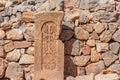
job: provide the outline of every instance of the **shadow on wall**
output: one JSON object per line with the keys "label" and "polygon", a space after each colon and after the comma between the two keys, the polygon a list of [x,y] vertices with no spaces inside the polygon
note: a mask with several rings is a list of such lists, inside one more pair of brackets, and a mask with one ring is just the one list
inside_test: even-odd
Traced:
{"label": "shadow on wall", "polygon": [[64,59],[65,57],[64,62],[64,72],[65,76],[69,76],[68,75],[72,76],[76,76],[77,74],[77,67],[74,63],[73,61],[73,57],[71,56],[72,50],[72,46],[75,41],[75,39],[70,39],[72,38],[74,34],[73,29],[72,29],[69,27],[65,25],[62,25],[62,30],[60,36],[60,40],[62,40],[64,44],[64,46],[65,52],[64,50],[65,54],[65,55]]}
{"label": "shadow on wall", "polygon": [[76,76],[77,74],[77,66],[74,64],[72,59],[74,59],[70,56],[65,56],[65,60],[64,73],[66,75]]}

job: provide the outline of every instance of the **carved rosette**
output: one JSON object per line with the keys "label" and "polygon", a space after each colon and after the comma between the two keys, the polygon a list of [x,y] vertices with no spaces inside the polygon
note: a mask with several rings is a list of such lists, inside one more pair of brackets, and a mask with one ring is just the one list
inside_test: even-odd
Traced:
{"label": "carved rosette", "polygon": [[56,54],[57,50],[57,45],[56,38],[57,34],[56,36],[57,32],[56,33],[57,29],[57,28],[55,23],[53,22],[47,22],[43,24],[42,29],[42,69],[49,70],[54,70],[56,67],[57,57],[56,59],[57,56],[57,52]]}

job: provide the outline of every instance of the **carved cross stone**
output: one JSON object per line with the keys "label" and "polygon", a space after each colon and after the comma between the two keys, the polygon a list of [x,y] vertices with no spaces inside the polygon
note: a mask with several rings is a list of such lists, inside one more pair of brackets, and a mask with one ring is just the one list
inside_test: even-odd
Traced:
{"label": "carved cross stone", "polygon": [[63,77],[64,69],[64,47],[63,43],[59,40],[59,36],[61,31],[61,25],[64,14],[63,12],[39,12],[41,13],[37,13],[35,17],[36,17],[35,20],[35,27],[36,25],[35,34],[35,73],[34,80],[64,80],[64,75]]}

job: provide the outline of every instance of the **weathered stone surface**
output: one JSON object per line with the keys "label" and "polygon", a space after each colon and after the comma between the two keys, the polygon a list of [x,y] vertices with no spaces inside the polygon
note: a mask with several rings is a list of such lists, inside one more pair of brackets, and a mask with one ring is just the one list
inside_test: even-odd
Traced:
{"label": "weathered stone surface", "polygon": [[34,26],[32,27],[26,27],[26,29],[24,33],[24,36],[27,41],[34,41],[34,33],[35,27]]}
{"label": "weathered stone surface", "polygon": [[72,39],[68,41],[65,41],[64,46],[65,44],[65,54],[72,55],[80,55],[82,51],[83,43],[79,40]]}
{"label": "weathered stone surface", "polygon": [[17,63],[13,62],[10,62],[8,65],[5,76],[9,78],[23,78],[23,70],[21,66]]}
{"label": "weathered stone surface", "polygon": [[0,22],[1,24],[4,20],[4,19],[1,15],[0,17]]}
{"label": "weathered stone surface", "polygon": [[[32,29],[35,30],[35,24],[33,23],[27,23],[26,25],[26,29],[28,28],[32,28],[31,31]],[[23,25],[23,27],[24,27],[24,26]],[[34,27],[34,28],[33,29],[33,27]]]}
{"label": "weathered stone surface", "polygon": [[90,39],[99,39],[99,38],[98,34],[94,31],[90,34]]}
{"label": "weathered stone surface", "polygon": [[9,78],[12,80],[24,80],[24,78]]}
{"label": "weathered stone surface", "polygon": [[109,23],[102,22],[104,23],[102,23],[106,31],[108,29],[109,31],[108,27],[109,29]]}
{"label": "weathered stone surface", "polygon": [[108,66],[113,63],[117,58],[118,60],[118,56],[114,55],[111,51],[109,51],[104,53],[103,52],[102,57],[104,61],[106,66]]}
{"label": "weathered stone surface", "polygon": [[109,42],[110,41],[112,37],[112,33],[108,30],[104,31],[100,36],[100,40],[103,42]]}
{"label": "weathered stone surface", "polygon": [[[25,27],[24,25],[20,25],[22,26],[19,26],[19,28],[23,33],[24,37],[25,39],[25,37],[24,33],[27,27]],[[27,26],[27,23],[26,25]],[[27,40],[27,39],[26,38],[26,40]]]}
{"label": "weathered stone surface", "polygon": [[36,15],[32,12],[24,12],[22,15],[22,20],[26,22],[34,22],[35,16]]}
{"label": "weathered stone surface", "polygon": [[0,46],[3,46],[5,44],[3,39],[1,40],[0,41]]}
{"label": "weathered stone surface", "polygon": [[21,55],[20,50],[16,49],[12,51],[8,53],[7,54],[6,59],[9,61],[13,62],[17,62],[19,60]]}
{"label": "weathered stone surface", "polygon": [[65,63],[64,71],[66,75],[77,76],[77,67],[73,62],[73,57],[69,56],[65,56],[65,61],[64,65]]}
{"label": "weathered stone surface", "polygon": [[[63,74],[64,66],[64,45],[59,39],[58,41],[61,29],[61,25],[64,14],[63,12],[41,12],[37,14],[36,15],[36,20],[34,21],[36,21],[35,25],[36,23],[35,35],[36,33],[35,41],[36,39],[35,44],[36,44],[35,48],[36,50],[35,57],[35,75],[34,79],[37,80],[41,79],[52,80],[63,80],[64,78]],[[61,1],[55,0],[59,2]]]}
{"label": "weathered stone surface", "polygon": [[[113,63],[115,64],[119,64],[120,62],[119,60],[117,60]],[[119,58],[119,55],[118,56]]]}
{"label": "weathered stone surface", "polygon": [[76,21],[76,19],[78,19],[80,15],[80,13],[76,12],[72,14],[70,14],[70,16],[72,20],[72,21]]}
{"label": "weathered stone surface", "polygon": [[118,24],[116,23],[110,23],[108,24],[109,30],[112,34],[117,30],[118,26]]}
{"label": "weathered stone surface", "polygon": [[88,75],[78,76],[74,79],[77,80],[94,80],[94,74],[90,73],[92,74]]}
{"label": "weathered stone surface", "polygon": [[[88,31],[87,31],[80,27],[76,27],[75,30],[75,37],[78,39],[83,40],[87,40],[89,38],[89,34]],[[82,35],[81,36],[81,34],[82,34]]]}
{"label": "weathered stone surface", "polygon": [[7,22],[11,19],[8,17],[4,17],[4,21]]}
{"label": "weathered stone surface", "polygon": [[5,15],[9,16],[12,15],[12,7],[6,7],[5,10]]}
{"label": "weathered stone surface", "polygon": [[96,43],[96,48],[97,52],[106,51],[109,49],[108,43]]}
{"label": "weathered stone surface", "polygon": [[58,0],[52,1],[54,0],[50,0],[46,1],[40,6],[39,7],[37,10],[38,11],[61,11],[63,6],[63,0]]}
{"label": "weathered stone surface", "polygon": [[101,33],[105,28],[103,24],[98,22],[94,25],[95,32],[97,33]]}
{"label": "weathered stone surface", "polygon": [[34,65],[32,65],[28,66],[27,68],[25,68],[24,72],[25,70],[25,79],[28,80],[33,80],[34,74]]}
{"label": "weathered stone surface", "polygon": [[88,46],[84,46],[82,49],[83,56],[84,55],[89,55],[91,52],[91,48]]}
{"label": "weathered stone surface", "polygon": [[83,67],[77,67],[77,76],[84,75],[85,75],[85,68]]}
{"label": "weathered stone surface", "polygon": [[36,4],[35,1],[32,0],[27,2],[29,3],[27,4],[31,5],[35,5]]}
{"label": "weathered stone surface", "polygon": [[114,64],[112,65],[106,69],[110,70],[115,71],[115,72],[120,73],[120,64]]}
{"label": "weathered stone surface", "polygon": [[114,42],[109,45],[110,46],[110,50],[115,54],[119,54],[118,53],[120,46],[120,44],[118,42]]}
{"label": "weathered stone surface", "polygon": [[80,0],[80,8],[83,9],[89,9],[88,2],[90,1],[86,0]]}
{"label": "weathered stone surface", "polygon": [[0,3],[0,11],[4,10],[5,6],[4,4]]}
{"label": "weathered stone surface", "polygon": [[13,9],[12,14],[16,14],[18,9],[14,8]]}
{"label": "weathered stone surface", "polygon": [[19,4],[27,0],[18,0],[17,3]]}
{"label": "weathered stone surface", "polygon": [[72,30],[62,30],[62,31],[60,35],[60,39],[63,41],[69,40],[73,35],[74,34]]}
{"label": "weathered stone surface", "polygon": [[[16,14],[16,18],[19,20],[22,20],[22,16],[21,12],[17,12]],[[13,25],[14,25],[14,24],[13,23]]]}
{"label": "weathered stone surface", "polygon": [[120,59],[120,50],[118,55],[119,57],[119,61]]}
{"label": "weathered stone surface", "polygon": [[120,15],[116,12],[104,12],[103,11],[102,15],[101,19],[102,17],[101,21],[104,22],[116,22],[117,20],[117,16]]}
{"label": "weathered stone surface", "polygon": [[35,51],[35,48],[33,47],[29,47],[26,52],[26,53],[30,55],[34,55]]}
{"label": "weathered stone surface", "polygon": [[96,12],[93,16],[93,21],[97,22],[100,21],[100,18],[102,14]]}
{"label": "weathered stone surface", "polygon": [[78,7],[79,5],[79,1],[77,0],[65,0],[65,6],[66,8],[75,7],[75,6]]}
{"label": "weathered stone surface", "polygon": [[90,11],[94,11],[97,6],[99,5],[99,1],[95,0],[90,0],[88,4],[90,5],[87,5],[90,10]]}
{"label": "weathered stone surface", "polygon": [[0,59],[0,78],[3,78],[5,72],[6,66],[5,67],[5,62],[1,57]]}
{"label": "weathered stone surface", "polygon": [[20,49],[20,51],[21,55],[25,54],[25,49]]}
{"label": "weathered stone surface", "polygon": [[75,56],[74,59],[74,64],[78,66],[82,66],[81,67],[86,65],[90,58],[90,56]]}
{"label": "weathered stone surface", "polygon": [[93,20],[98,21],[104,22],[105,23],[112,22],[116,22],[117,20],[117,16],[120,15],[116,12],[100,12],[102,13],[98,13],[94,14],[94,16]]}
{"label": "weathered stone surface", "polygon": [[6,34],[7,39],[16,40],[22,40],[23,38],[23,34],[21,30],[17,29],[13,29],[9,30]]}
{"label": "weathered stone surface", "polygon": [[15,8],[20,12],[27,12],[25,11],[30,12],[32,11],[27,11],[27,8],[30,8],[31,10],[32,6],[31,7],[26,4],[26,2],[23,2],[25,3],[15,6]]}
{"label": "weathered stone surface", "polygon": [[95,76],[95,80],[119,80],[120,79],[118,75],[119,74],[113,73],[111,74],[99,74]]}
{"label": "weathered stone surface", "polygon": [[3,39],[5,37],[5,33],[1,28],[0,30],[0,39]]}
{"label": "weathered stone surface", "polygon": [[33,64],[34,62],[34,56],[26,54],[22,55],[20,59],[19,64]]}
{"label": "weathered stone surface", "polygon": [[12,41],[10,41],[10,42],[4,45],[5,52],[8,52],[14,49],[14,46]]}
{"label": "weathered stone surface", "polygon": [[91,24],[86,24],[84,28],[85,28],[85,30],[89,31],[87,32],[92,32],[93,30],[93,26],[95,25]]}
{"label": "weathered stone surface", "polygon": [[94,39],[91,39],[87,40],[87,44],[86,42],[87,45],[92,47],[96,45],[96,43]]}
{"label": "weathered stone surface", "polygon": [[[56,1],[52,0],[51,0],[51,4],[52,2],[54,6],[55,3],[57,9],[58,6],[62,8],[63,6],[63,0],[54,0]],[[61,8],[60,12],[62,10]],[[56,12],[56,9],[55,10]]]}
{"label": "weathered stone surface", "polygon": [[55,8],[55,5],[51,6],[49,5],[51,5],[50,2],[51,1],[46,1],[42,4],[40,5],[42,6],[38,7],[37,11],[50,11],[50,10]]}
{"label": "weathered stone surface", "polygon": [[77,18],[75,21],[75,26],[79,26],[79,22]]}
{"label": "weathered stone surface", "polygon": [[5,57],[5,54],[3,46],[0,46],[0,57]]}
{"label": "weathered stone surface", "polygon": [[14,41],[14,47],[17,48],[26,48],[30,46],[31,46],[31,42],[23,41]]}
{"label": "weathered stone surface", "polygon": [[[73,22],[71,17],[70,14],[66,14],[64,17],[65,22],[69,22],[69,23]],[[72,29],[73,29],[73,27],[69,27]],[[74,27],[75,27],[75,26],[74,25]]]}
{"label": "weathered stone surface", "polygon": [[115,4],[117,4],[116,9],[118,11],[120,11],[120,1]]}
{"label": "weathered stone surface", "polygon": [[97,52],[95,48],[92,48],[91,51],[91,60],[92,62],[96,62],[100,60],[101,58],[101,54]]}
{"label": "weathered stone surface", "polygon": [[120,35],[119,37],[120,33],[120,30],[118,30],[113,34],[112,39],[115,41],[120,42]]}
{"label": "weathered stone surface", "polygon": [[64,79],[67,80],[75,80],[75,78],[71,76],[68,76]]}
{"label": "weathered stone surface", "polygon": [[5,7],[9,7],[13,5],[13,2],[11,1],[6,1]]}
{"label": "weathered stone surface", "polygon": [[103,61],[99,61],[99,62],[89,64],[86,68],[86,74],[88,74],[92,73],[97,74],[101,72],[103,69],[104,71],[105,65],[104,67],[104,62]]}
{"label": "weathered stone surface", "polygon": [[0,45],[3,46],[8,43],[12,41],[10,40],[2,40],[4,39],[0,40]]}
{"label": "weathered stone surface", "polygon": [[11,28],[12,24],[9,22],[3,22],[1,25],[1,29],[3,30],[7,30]]}
{"label": "weathered stone surface", "polygon": [[65,29],[69,29],[68,30],[70,29],[73,30],[75,26],[76,25],[72,22],[64,22],[62,26],[64,30]]}
{"label": "weathered stone surface", "polygon": [[[65,56],[69,56],[70,57],[70,61],[66,61],[65,66],[66,66],[65,70],[65,74],[67,71],[67,75],[77,76],[86,75],[85,67],[90,64],[99,62],[100,60],[104,60],[101,55],[103,55],[106,51],[110,51],[115,55],[119,57],[119,59],[118,59],[113,62],[108,66],[104,68],[110,70],[110,67],[114,74],[114,72],[119,74],[120,72],[119,68],[120,68],[119,63],[120,65],[120,53],[119,48],[120,50],[119,43],[119,33],[116,40],[110,38],[113,37],[117,30],[118,32],[120,28],[120,12],[119,14],[120,8],[120,1],[118,0],[5,0],[0,0],[3,5],[2,10],[0,10],[0,40],[0,57],[5,59],[6,63],[7,61],[6,68],[8,63],[9,65],[10,60],[7,60],[7,58],[8,54],[19,48],[21,57],[21,56],[26,54],[29,55],[34,56],[34,46],[36,46],[37,45],[33,42],[39,40],[40,42],[40,35],[39,37],[34,39],[34,32],[38,34],[38,35],[41,34],[43,28],[36,31],[35,30],[36,27],[33,19],[35,16],[30,14],[39,10],[37,9],[41,7],[41,10],[46,11],[59,11],[63,9],[64,9],[65,15],[64,19],[62,22],[62,30],[64,34],[61,35],[63,35],[62,39],[64,44],[65,44]],[[32,65],[30,64],[21,64],[22,68],[24,68],[24,78],[9,78],[12,80],[24,80],[24,79],[28,80],[32,80],[35,73],[31,73],[30,69],[28,67]],[[20,40],[16,40],[8,39],[6,33],[12,30],[13,29],[19,29],[24,37]],[[75,65],[74,60],[71,59],[77,56],[90,56],[90,58],[86,65],[81,67]],[[78,27],[82,28],[85,31],[89,33],[89,37],[86,39],[82,40],[75,37],[75,29]],[[101,30],[100,33],[97,33],[94,28],[94,24],[95,26],[97,22],[104,26],[104,30]],[[102,44],[98,47],[99,46],[95,43],[108,43],[108,50],[107,48],[103,49]],[[59,47],[54,46],[55,42],[53,42],[55,41],[51,42],[50,46],[54,47],[54,51],[52,48],[51,52],[55,52],[55,49]],[[54,29],[59,29],[57,24],[56,26],[55,24],[55,28],[50,29],[51,33],[54,33]],[[52,15],[53,22],[52,20],[52,22],[56,24],[59,20],[54,20],[54,15]],[[47,42],[45,42],[45,47],[44,45],[45,51],[43,53],[47,52]],[[36,71],[40,71],[40,68],[43,69],[42,64],[41,66],[37,65],[38,67]],[[37,50],[39,50],[38,53],[41,53],[42,49],[41,45]],[[48,28],[44,27],[45,33],[50,33],[46,31],[50,30]],[[25,43],[27,42],[23,43],[21,41],[26,41],[31,43],[28,45]],[[19,41],[21,43],[12,44],[8,44],[12,42],[11,41],[14,43]],[[43,21],[44,26],[50,26],[51,24],[47,25]],[[52,57],[42,58],[45,60],[49,59]],[[39,64],[42,63],[41,60],[38,59]],[[48,22],[51,21],[49,18],[46,18]],[[17,62],[18,64],[20,59],[17,61],[12,61],[13,62]],[[54,72],[55,71],[50,71],[48,73],[51,73],[51,75],[54,75],[50,72]],[[102,28],[99,24],[97,28]],[[17,56],[15,55],[9,55],[13,57]],[[58,48],[61,50],[58,52],[62,51],[62,48]],[[56,19],[59,19],[59,16],[57,16]],[[84,35],[81,32],[80,36]],[[49,65],[53,62],[48,60],[50,62]],[[1,80],[5,78],[5,75],[4,77],[0,79]],[[44,19],[46,17],[44,17],[40,19]],[[41,22],[37,23],[41,25]],[[56,4],[60,3],[61,4],[57,5]],[[42,44],[44,43],[40,43],[38,45]],[[84,49],[82,53],[82,51],[83,47]],[[46,40],[49,42],[49,39]],[[85,47],[85,46],[89,46],[90,47]],[[39,18],[40,14],[39,16],[36,18]],[[56,38],[57,40],[60,38]],[[17,45],[17,47],[13,47]],[[64,59],[60,59],[60,61],[62,60]],[[106,74],[108,73],[104,73],[102,74]],[[63,1],[63,3],[60,2]],[[34,65],[34,63],[31,64]],[[52,40],[52,35],[51,38]],[[91,47],[91,52],[90,50]]]}
{"label": "weathered stone surface", "polygon": [[84,24],[89,22],[89,19],[87,15],[83,14],[81,14],[79,18],[79,22],[80,24]]}

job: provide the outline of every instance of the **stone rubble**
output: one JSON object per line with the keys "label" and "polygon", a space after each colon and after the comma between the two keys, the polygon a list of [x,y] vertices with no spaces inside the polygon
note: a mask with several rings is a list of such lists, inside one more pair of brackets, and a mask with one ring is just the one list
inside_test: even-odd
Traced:
{"label": "stone rubble", "polygon": [[79,56],[81,57],[77,56],[75,57],[74,58],[74,64],[78,66],[82,66],[81,67],[86,65],[90,58],[90,56]]}
{"label": "stone rubble", "polygon": [[95,75],[98,74],[105,69],[104,61],[101,60],[101,61],[94,63],[90,63],[92,64],[87,65],[85,69],[86,69],[86,74],[89,74],[94,73]]}
{"label": "stone rubble", "polygon": [[34,62],[34,56],[26,54],[22,55],[20,59],[19,64],[33,64]]}
{"label": "stone rubble", "polygon": [[[23,78],[23,70],[21,66],[20,67],[19,63],[14,62],[10,62],[8,65],[6,72],[5,77],[13,79],[16,78],[20,79],[18,78]],[[14,74],[14,75],[13,76],[13,74]]]}
{"label": "stone rubble", "polygon": [[16,40],[22,40],[23,39],[23,35],[21,30],[17,29],[13,29],[7,32],[6,33],[6,37],[7,39]]}
{"label": "stone rubble", "polygon": [[[34,61],[35,47],[34,49],[35,44],[34,41],[35,41],[34,37],[35,23],[35,15],[37,12],[44,11],[61,11],[65,12],[64,20],[63,21],[61,26],[62,26],[60,37],[65,46],[65,68],[64,66],[65,74],[65,80],[120,80],[120,25],[120,0],[0,0],[0,80],[3,80],[7,78],[13,80],[33,80],[34,74]],[[103,70],[111,70],[111,73],[107,72],[105,73],[107,74],[101,73],[105,71]]]}
{"label": "stone rubble", "polygon": [[114,62],[114,61],[118,59],[118,56],[114,55],[111,51],[109,51],[104,53],[103,52],[102,57],[106,66],[108,66]]}
{"label": "stone rubble", "polygon": [[20,50],[16,49],[14,49],[14,50],[8,53],[7,52],[6,59],[7,60],[11,62],[17,62],[20,58],[21,55]]}
{"label": "stone rubble", "polygon": [[5,75],[4,72],[5,74],[6,65],[5,61],[1,58],[0,59],[0,78],[1,78]]}

